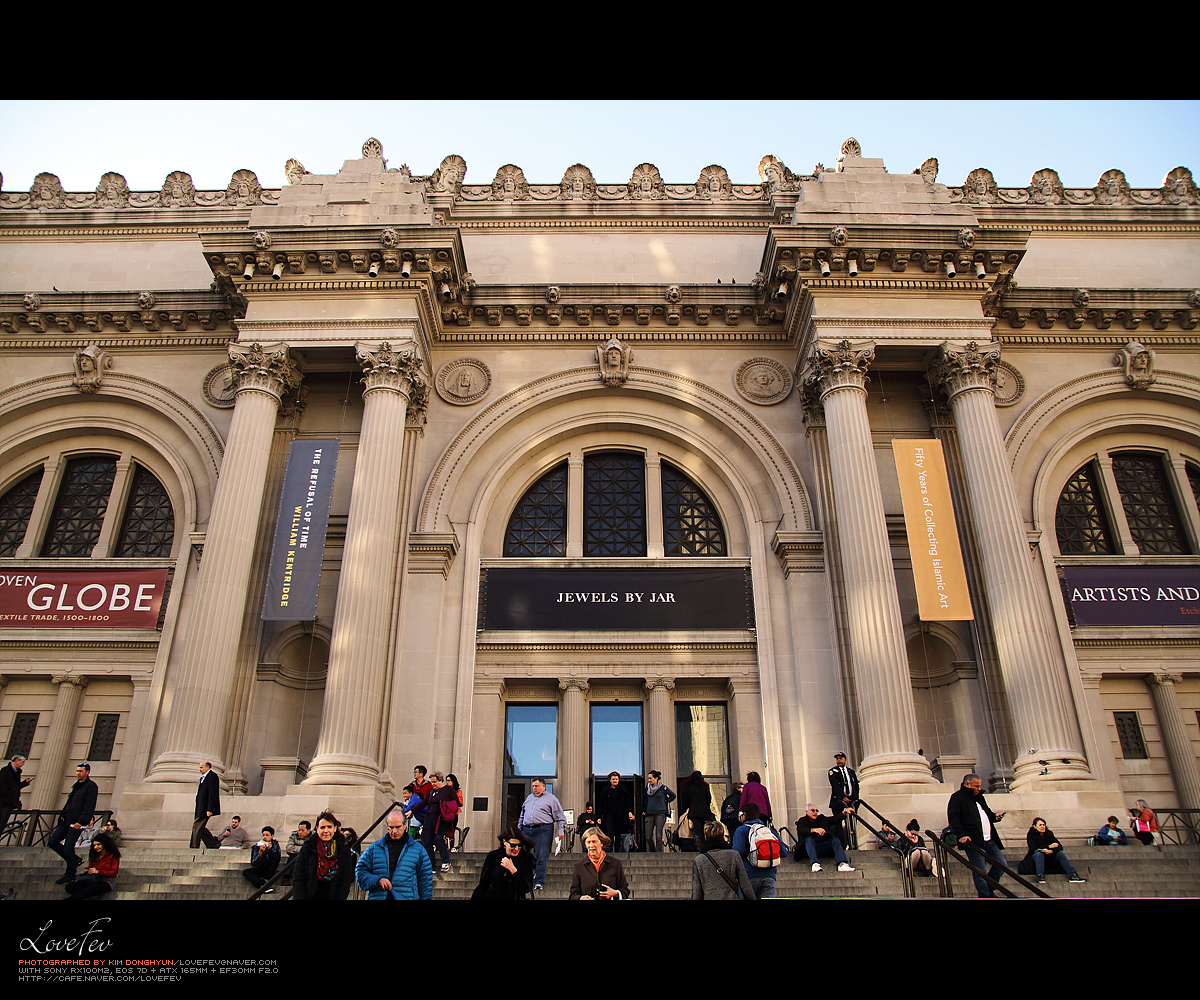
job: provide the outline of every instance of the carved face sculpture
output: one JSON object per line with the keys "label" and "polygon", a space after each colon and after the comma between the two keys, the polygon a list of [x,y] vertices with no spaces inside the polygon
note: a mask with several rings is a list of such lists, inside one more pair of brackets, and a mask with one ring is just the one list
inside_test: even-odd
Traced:
{"label": "carved face sculpture", "polygon": [[457,386],[458,394],[464,396],[469,395],[471,391],[472,381],[470,372],[466,370],[461,370],[457,378]]}
{"label": "carved face sculpture", "polygon": [[1134,370],[1143,371],[1148,370],[1150,363],[1150,357],[1149,352],[1144,350],[1135,350],[1131,358],[1131,366]]}
{"label": "carved face sculpture", "polygon": [[648,193],[651,189],[651,181],[650,177],[647,173],[643,173],[640,180],[640,190],[645,193]]}
{"label": "carved face sculpture", "polygon": [[984,196],[987,192],[987,184],[985,178],[981,176],[975,178],[974,186],[974,190],[977,195]]}
{"label": "carved face sculpture", "polygon": [[619,369],[621,362],[621,351],[615,347],[607,348],[606,354],[607,364],[610,369]]}

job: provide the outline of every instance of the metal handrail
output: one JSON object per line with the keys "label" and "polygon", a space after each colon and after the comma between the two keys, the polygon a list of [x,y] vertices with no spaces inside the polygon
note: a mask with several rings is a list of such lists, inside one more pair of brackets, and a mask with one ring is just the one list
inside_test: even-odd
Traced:
{"label": "metal handrail", "polygon": [[[946,861],[951,858],[982,878],[994,889],[998,889],[1009,898],[1018,898],[1007,887],[992,879],[987,872],[978,868],[944,841],[939,835],[927,829],[924,834],[937,846],[938,876],[939,892],[943,898],[953,898],[953,890]],[[1013,869],[989,856],[990,867],[996,867],[1040,898],[1049,899],[1053,897],[1020,875]]]}
{"label": "metal handrail", "polygon": [[[299,852],[279,869],[271,879],[247,897],[247,901],[257,900],[269,889],[273,888],[283,877],[292,871],[299,857]],[[352,850],[363,843],[374,830],[386,817],[393,810],[401,807],[401,803],[393,801],[377,818],[365,832],[346,842]],[[290,886],[288,890],[280,899],[285,900],[291,898],[292,891]],[[309,836],[316,836],[315,827]]]}
{"label": "metal handrail", "polygon": [[[7,840],[2,846],[44,846],[57,824],[61,809],[50,810],[15,810],[10,814],[8,823],[0,833],[0,841]],[[112,810],[96,810],[91,816],[102,816],[102,822],[106,823],[112,818]],[[13,844],[13,835],[20,833]]]}
{"label": "metal handrail", "polygon": [[[899,841],[892,843],[885,841],[881,832],[872,827],[860,814],[856,809],[851,815],[856,821],[867,829],[875,839],[877,843],[882,841],[887,844],[888,848],[900,856],[901,862],[902,891],[904,898],[916,898],[915,878],[910,864],[906,863],[907,855]],[[880,815],[871,807],[860,800],[859,805],[866,805],[869,810],[899,838],[899,832],[893,823]]]}
{"label": "metal handrail", "polygon": [[1168,843],[1180,846],[1200,843],[1200,809],[1191,809],[1173,808],[1154,811],[1158,821],[1160,835],[1164,844]]}

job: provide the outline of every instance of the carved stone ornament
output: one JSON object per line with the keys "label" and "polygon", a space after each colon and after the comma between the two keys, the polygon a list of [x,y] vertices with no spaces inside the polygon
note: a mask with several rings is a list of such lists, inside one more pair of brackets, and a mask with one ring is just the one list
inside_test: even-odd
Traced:
{"label": "carved stone ornament", "polygon": [[96,196],[95,204],[97,208],[118,209],[127,207],[129,202],[129,188],[125,177],[119,173],[113,172],[106,172],[101,178],[95,192]]}
{"label": "carved stone ornament", "polygon": [[845,226],[838,225],[833,228],[830,233],[829,238],[830,243],[835,246],[844,246],[848,239],[848,232]]}
{"label": "carved stone ornament", "polygon": [[1101,175],[1094,189],[1097,204],[1115,205],[1119,204],[1123,205],[1131,203],[1132,199],[1131,189],[1123,172],[1118,169],[1110,169]]}
{"label": "carved stone ornament", "polygon": [[862,157],[862,151],[860,143],[854,138],[850,137],[845,140],[841,145],[840,152],[843,157]]}
{"label": "carved stone ornament", "polygon": [[41,308],[41,299],[37,292],[26,292],[23,297],[23,306],[26,311],[35,311]]}
{"label": "carved stone ornament", "polygon": [[457,196],[460,190],[467,171],[467,165],[464,158],[456,154],[450,154],[443,159],[438,167],[431,176],[430,181],[431,188],[435,191],[445,191]]}
{"label": "carved stone ornament", "polygon": [[165,178],[163,186],[159,194],[159,205],[163,207],[189,207],[195,205],[195,188],[190,174],[182,171],[174,171]]}
{"label": "carved stone ornament", "polygon": [[470,405],[482,399],[490,389],[491,375],[488,366],[481,360],[473,358],[461,358],[446,363],[439,370],[434,381],[435,390],[442,399],[454,405]]}
{"label": "carved stone ornament", "polygon": [[665,292],[665,298],[668,303],[676,304],[680,302],[682,297],[681,287],[676,284],[669,285]]}
{"label": "carved stone ornament", "polygon": [[1050,168],[1043,168],[1033,174],[1028,190],[1031,202],[1042,204],[1061,204],[1065,199],[1064,188],[1057,172]]}
{"label": "carved stone ornament", "polygon": [[939,169],[939,163],[936,158],[930,157],[923,161],[919,168],[913,172],[918,173],[926,183],[935,184]]}
{"label": "carved stone ornament", "polygon": [[561,295],[559,287],[551,285],[546,288],[545,297],[548,302],[552,304],[559,302]]}
{"label": "carved stone ornament", "polygon": [[804,381],[811,398],[821,398],[830,391],[841,388],[865,389],[868,368],[874,357],[875,344],[871,343],[858,347],[853,346],[848,340],[843,340],[832,350],[816,346],[808,361],[808,370]]}
{"label": "carved stone ornament", "polygon": [[722,166],[714,164],[702,169],[696,183],[695,199],[708,201],[727,200],[733,197],[732,185],[727,172]]}
{"label": "carved stone ornament", "polygon": [[1114,364],[1122,368],[1125,381],[1132,389],[1146,389],[1155,382],[1155,352],[1136,341],[1130,340],[1114,357]]}
{"label": "carved stone ornament", "polygon": [[259,230],[254,233],[253,240],[255,246],[259,249],[267,249],[271,246],[272,240],[270,233],[265,230]]}
{"label": "carved stone ornament", "polygon": [[1090,303],[1090,294],[1088,290],[1084,288],[1078,288],[1073,291],[1072,300],[1076,308],[1084,308]]}
{"label": "carved stone ornament", "polygon": [[289,185],[294,185],[300,183],[304,175],[309,173],[298,159],[292,158],[285,163],[285,172]]}
{"label": "carved stone ornament", "polygon": [[665,197],[664,186],[660,173],[657,167],[649,163],[643,163],[634,168],[628,186],[629,197],[634,200],[659,200]]}
{"label": "carved stone ornament", "polygon": [[779,190],[779,191],[796,190],[799,186],[799,179],[784,163],[779,157],[772,154],[767,154],[760,161],[758,169],[760,179],[768,191]]}
{"label": "carved stone ornament", "polygon": [[963,186],[963,200],[970,203],[979,203],[983,204],[994,203],[998,200],[998,187],[991,171],[986,168],[977,168],[968,174]]}
{"label": "carved stone ornament", "polygon": [[63,208],[65,203],[65,194],[58,176],[48,172],[42,172],[36,176],[30,189],[30,197],[28,207],[35,210]]}
{"label": "carved stone ornament", "polygon": [[560,198],[564,201],[576,201],[588,202],[596,200],[596,186],[592,172],[586,165],[576,163],[566,169],[560,183]]}
{"label": "carved stone ornament", "polygon": [[381,234],[381,243],[384,248],[395,249],[399,247],[401,242],[400,235],[395,228],[388,227],[383,230]]}
{"label": "carved stone ornament", "polygon": [[1190,291],[1188,294],[1187,301],[1190,308],[1200,308],[1200,289]]}
{"label": "carved stone ornament", "polygon": [[1165,202],[1172,204],[1200,204],[1200,192],[1194,182],[1192,172],[1186,167],[1180,166],[1171,170],[1164,179],[1162,187],[1162,195]]}
{"label": "carved stone ornament", "polygon": [[999,360],[1000,348],[999,344],[987,344],[982,348],[975,342],[970,342],[963,350],[955,350],[948,344],[943,344],[941,356],[935,363],[930,375],[930,382],[951,398],[961,392],[972,389],[986,389],[994,393],[997,382],[996,365]]}
{"label": "carved stone ornament", "polygon": [[596,347],[596,355],[601,379],[606,386],[613,387],[623,386],[627,380],[629,367],[632,361],[632,348],[623,346],[617,338],[613,336],[607,343]]}
{"label": "carved stone ornament", "polygon": [[969,228],[961,228],[958,234],[957,240],[960,247],[964,249],[970,249],[973,245],[976,237],[974,231]]}
{"label": "carved stone ornament", "polygon": [[156,303],[156,297],[151,291],[143,291],[138,293],[137,300],[138,308],[142,310],[148,310],[153,309]]}
{"label": "carved stone ornament", "polygon": [[205,377],[202,384],[202,394],[205,400],[210,406],[220,409],[228,409],[233,408],[237,391],[236,374],[235,366],[231,363],[223,363],[211,369]]}
{"label": "carved stone ornament", "polygon": [[233,344],[227,348],[233,369],[238,392],[256,390],[281,398],[286,392],[299,386],[302,378],[295,364],[290,358],[287,345],[281,342],[264,347],[257,343],[251,345]]}
{"label": "carved stone ornament", "polygon": [[784,365],[773,358],[757,357],[745,361],[735,370],[734,383],[739,394],[749,401],[761,405],[773,405],[787,398],[793,388],[793,377],[791,371]]}
{"label": "carved stone ornament", "polygon": [[415,350],[410,348],[398,352],[391,349],[389,342],[384,342],[375,347],[371,344],[359,343],[356,347],[356,357],[365,374],[362,381],[366,387],[365,392],[378,389],[389,389],[411,397],[414,383],[421,379],[421,361]]}
{"label": "carved stone ornament", "polygon": [[73,359],[74,373],[73,384],[82,393],[95,393],[99,388],[103,377],[112,364],[112,354],[92,344],[83,350],[76,352]]}
{"label": "carved stone ornament", "polygon": [[371,137],[366,140],[361,149],[361,159],[383,158],[383,151],[381,143],[377,138]]}
{"label": "carved stone ornament", "polygon": [[529,188],[521,168],[511,164],[507,164],[498,169],[492,183],[491,199],[497,201],[524,201],[530,199]]}
{"label": "carved stone ornament", "polygon": [[244,168],[235,171],[232,175],[223,197],[223,204],[243,206],[260,204],[262,188],[254,171]]}
{"label": "carved stone ornament", "polygon": [[995,366],[996,383],[995,390],[996,406],[1010,406],[1018,402],[1023,396],[1026,384],[1023,375],[1014,366],[1003,360],[998,360]]}

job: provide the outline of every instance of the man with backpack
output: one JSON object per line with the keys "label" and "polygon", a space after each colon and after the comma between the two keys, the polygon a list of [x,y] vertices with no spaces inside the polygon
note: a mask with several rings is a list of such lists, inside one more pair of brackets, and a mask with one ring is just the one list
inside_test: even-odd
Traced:
{"label": "man with backpack", "polygon": [[743,859],[747,875],[758,899],[774,898],[776,893],[776,870],[788,851],[775,833],[762,819],[759,807],[753,803],[747,803],[741,811],[745,821],[734,831],[732,847]]}

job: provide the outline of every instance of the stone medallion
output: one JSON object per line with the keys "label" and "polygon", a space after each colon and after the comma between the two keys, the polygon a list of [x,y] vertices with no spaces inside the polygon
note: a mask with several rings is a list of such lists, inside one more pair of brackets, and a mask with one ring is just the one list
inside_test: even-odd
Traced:
{"label": "stone medallion", "polygon": [[996,405],[1001,406],[1007,406],[1012,405],[1019,401],[1025,390],[1025,380],[1021,373],[1010,364],[1002,360],[997,360],[995,369],[996,377],[995,395]]}
{"label": "stone medallion", "polygon": [[205,377],[202,384],[202,393],[205,400],[208,404],[216,408],[226,409],[234,407],[237,388],[234,379],[234,366],[227,362],[214,367]]}
{"label": "stone medallion", "polygon": [[786,366],[773,359],[761,357],[746,360],[736,370],[734,380],[738,392],[748,401],[761,405],[771,405],[786,399],[793,387],[793,376]]}
{"label": "stone medallion", "polygon": [[439,370],[435,379],[435,387],[438,394],[443,400],[454,405],[470,405],[481,399],[490,390],[491,378],[490,370],[483,361],[472,358],[461,358],[446,363]]}

